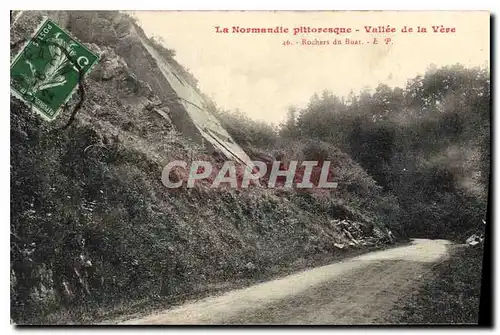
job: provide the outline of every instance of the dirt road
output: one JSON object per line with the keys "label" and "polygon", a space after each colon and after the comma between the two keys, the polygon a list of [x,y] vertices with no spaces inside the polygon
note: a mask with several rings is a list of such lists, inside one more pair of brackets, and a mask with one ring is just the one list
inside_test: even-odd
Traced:
{"label": "dirt road", "polygon": [[235,325],[248,324],[339,324],[343,325],[356,324],[384,323],[384,318],[389,315],[390,310],[395,301],[416,289],[422,282],[422,275],[431,269],[432,265],[448,257],[448,247],[451,243],[444,240],[434,240],[414,239],[411,245],[370,253],[343,261],[294,274],[275,280],[190,303],[139,319],[128,320],[122,324],[231,324]]}

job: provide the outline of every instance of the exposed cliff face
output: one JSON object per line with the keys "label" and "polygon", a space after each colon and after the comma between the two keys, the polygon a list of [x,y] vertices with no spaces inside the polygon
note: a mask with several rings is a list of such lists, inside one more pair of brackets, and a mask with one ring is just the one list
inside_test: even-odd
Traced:
{"label": "exposed cliff face", "polygon": [[[241,191],[203,188],[168,190],[160,183],[163,165],[174,159],[209,159],[207,149],[200,146],[204,122],[210,128],[209,120],[195,120],[179,97],[161,66],[168,66],[168,59],[159,64],[144,35],[128,16],[115,12],[25,12],[11,31],[12,43],[30,34],[42,15],[46,14],[101,56],[100,63],[85,80],[85,101],[72,126],[66,131],[55,131],[55,127],[65,122],[69,115],[64,114],[52,123],[46,123],[30,113],[29,108],[16,99],[11,99],[12,258],[13,262],[11,295],[14,321],[51,320],[47,313],[67,307],[73,319],[77,317],[78,306],[110,306],[139,299],[157,297],[172,299],[189,294],[202,292],[212,285],[241,278],[265,275],[277,268],[285,268],[298,259],[342,253],[346,249],[377,243],[385,237],[369,216],[334,199],[317,199],[310,195],[257,189]],[[343,219],[352,220],[338,224]]]}
{"label": "exposed cliff face", "polygon": [[[214,116],[207,110],[206,102],[199,91],[195,87],[184,69],[172,58],[166,59],[145,34],[142,29],[129,18],[119,13],[111,14],[107,12],[103,18],[94,12],[90,15],[99,23],[92,29],[81,30],[75,29],[75,35],[85,42],[110,45],[127,63],[130,69],[148,83],[161,100],[169,105],[172,122],[181,133],[204,146],[207,151],[211,152],[216,148],[229,158],[248,164],[250,159],[246,154],[235,142]],[[81,26],[81,21],[88,20],[87,13],[71,17],[71,22],[75,22],[75,26]],[[99,32],[103,29],[107,29],[108,33],[104,36],[99,36]]]}

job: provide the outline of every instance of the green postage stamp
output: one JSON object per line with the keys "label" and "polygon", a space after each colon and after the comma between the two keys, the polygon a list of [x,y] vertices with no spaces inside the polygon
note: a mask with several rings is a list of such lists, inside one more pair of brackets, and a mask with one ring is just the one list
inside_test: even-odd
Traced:
{"label": "green postage stamp", "polygon": [[71,97],[78,85],[81,73],[84,77],[97,62],[100,58],[49,19],[45,19],[37,30],[34,35],[15,58],[11,65],[10,73],[11,77],[10,85],[12,93],[29,105],[46,120],[50,121],[54,120],[61,108]]}

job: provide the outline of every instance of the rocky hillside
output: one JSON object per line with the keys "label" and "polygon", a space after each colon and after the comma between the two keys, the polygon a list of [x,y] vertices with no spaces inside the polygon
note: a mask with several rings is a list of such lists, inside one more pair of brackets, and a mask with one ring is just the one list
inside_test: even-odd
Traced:
{"label": "rocky hillside", "polygon": [[[11,283],[12,318],[15,323],[75,322],[96,320],[119,306],[149,299],[172,301],[205,292],[214,285],[246,278],[262,278],[277,268],[285,269],[298,260],[328,255],[340,255],[348,249],[358,249],[385,243],[388,224],[396,221],[390,199],[384,198],[369,176],[345,154],[335,169],[351,187],[326,196],[268,189],[224,190],[201,186],[193,189],[167,189],[161,182],[162,168],[173,159],[211,159],[194,138],[183,136],[189,130],[181,129],[187,116],[180,111],[176,97],[166,89],[165,80],[156,60],[146,52],[145,43],[150,47],[156,47],[129,15],[116,12],[24,12],[11,29],[11,44],[29,36],[44,13],[101,56],[100,63],[84,81],[85,91],[83,105],[69,128],[62,130],[79,98],[76,93],[68,107],[53,123],[44,122],[19,100],[11,98]],[[175,60],[165,57],[165,61],[182,68]]]}

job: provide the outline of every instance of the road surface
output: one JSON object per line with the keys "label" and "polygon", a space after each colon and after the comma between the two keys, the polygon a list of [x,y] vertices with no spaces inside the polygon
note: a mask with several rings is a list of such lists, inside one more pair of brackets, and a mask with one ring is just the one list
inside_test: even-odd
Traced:
{"label": "road surface", "polygon": [[231,291],[219,296],[207,298],[144,317],[126,321],[121,324],[138,325],[184,325],[188,324],[205,325],[250,325],[254,324],[267,325],[297,325],[332,324],[343,325],[384,323],[384,318],[389,316],[392,305],[401,297],[405,296],[418,288],[423,282],[423,274],[431,270],[432,265],[448,257],[448,246],[451,242],[444,240],[436,240],[414,239],[410,245],[370,253],[325,266],[319,267],[242,289]]}

